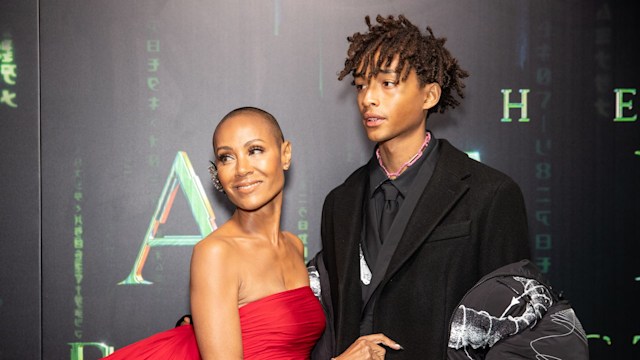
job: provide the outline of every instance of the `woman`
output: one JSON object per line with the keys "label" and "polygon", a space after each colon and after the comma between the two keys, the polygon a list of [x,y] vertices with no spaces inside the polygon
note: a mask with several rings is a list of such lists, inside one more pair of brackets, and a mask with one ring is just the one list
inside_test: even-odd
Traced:
{"label": "woman", "polygon": [[284,180],[284,171],[289,168],[291,159],[291,144],[283,138],[279,125],[274,117],[261,109],[247,107],[233,110],[220,121],[213,135],[215,162],[210,169],[215,186],[226,194],[237,208],[229,220],[195,246],[192,253],[190,291],[193,326],[180,326],[122,348],[106,358],[110,360],[140,358],[166,359],[175,358],[195,358],[210,359],[308,359],[313,346],[324,330],[325,318],[321,305],[309,287],[309,279],[303,256],[303,244],[295,235],[280,230]]}

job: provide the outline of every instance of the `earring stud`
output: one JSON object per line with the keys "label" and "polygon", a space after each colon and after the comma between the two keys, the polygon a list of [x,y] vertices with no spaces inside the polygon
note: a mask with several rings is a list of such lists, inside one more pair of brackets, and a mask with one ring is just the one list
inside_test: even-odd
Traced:
{"label": "earring stud", "polygon": [[217,167],[215,165],[212,161],[210,161],[210,165],[208,168],[210,175],[211,180],[213,184],[214,188],[220,192],[224,192],[224,190],[219,180],[218,175]]}

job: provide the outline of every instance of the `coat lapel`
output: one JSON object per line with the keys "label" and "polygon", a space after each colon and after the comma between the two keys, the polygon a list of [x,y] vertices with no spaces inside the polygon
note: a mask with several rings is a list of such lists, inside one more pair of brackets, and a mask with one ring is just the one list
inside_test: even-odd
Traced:
{"label": "coat lapel", "polygon": [[460,166],[461,156],[467,156],[451,146],[446,140],[440,139],[441,144],[432,177],[427,184],[414,189],[411,197],[407,197],[397,218],[390,230],[390,238],[384,243],[390,242],[388,248],[383,248],[378,257],[365,303],[369,301],[378,288],[383,286],[393,275],[418,249],[428,238],[444,217],[469,188],[462,180],[469,174],[462,171]]}
{"label": "coat lapel", "polygon": [[[411,219],[394,254],[390,261],[384,280],[387,281],[418,249],[428,238],[445,216],[468,190],[468,185],[461,182],[459,178],[450,177],[451,174],[444,172],[434,173],[431,183],[434,186],[428,186],[416,207],[416,211],[411,215]],[[439,209],[433,212],[432,209]]]}

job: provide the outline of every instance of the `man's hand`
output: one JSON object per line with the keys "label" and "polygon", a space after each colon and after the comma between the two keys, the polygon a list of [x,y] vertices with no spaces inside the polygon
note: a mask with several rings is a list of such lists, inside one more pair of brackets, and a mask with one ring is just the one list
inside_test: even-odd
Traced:
{"label": "man's hand", "polygon": [[175,327],[181,326],[184,325],[192,324],[192,322],[191,315],[189,314],[182,316],[176,323]]}
{"label": "man's hand", "polygon": [[402,350],[403,347],[383,334],[379,334],[374,334],[362,336],[357,339],[344,353],[333,359],[338,360],[363,359],[373,359],[377,360],[384,359],[387,350],[379,344],[382,344],[392,349],[398,350]]}

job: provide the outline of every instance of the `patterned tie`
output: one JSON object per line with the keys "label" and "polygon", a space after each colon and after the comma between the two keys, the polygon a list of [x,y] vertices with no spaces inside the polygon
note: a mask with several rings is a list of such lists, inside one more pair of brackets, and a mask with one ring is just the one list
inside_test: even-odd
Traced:
{"label": "patterned tie", "polygon": [[379,230],[381,243],[382,241],[383,243],[385,239],[393,221],[398,210],[398,202],[397,200],[399,192],[395,186],[389,181],[387,181],[381,185],[385,197],[385,201],[380,222],[380,226]]}

